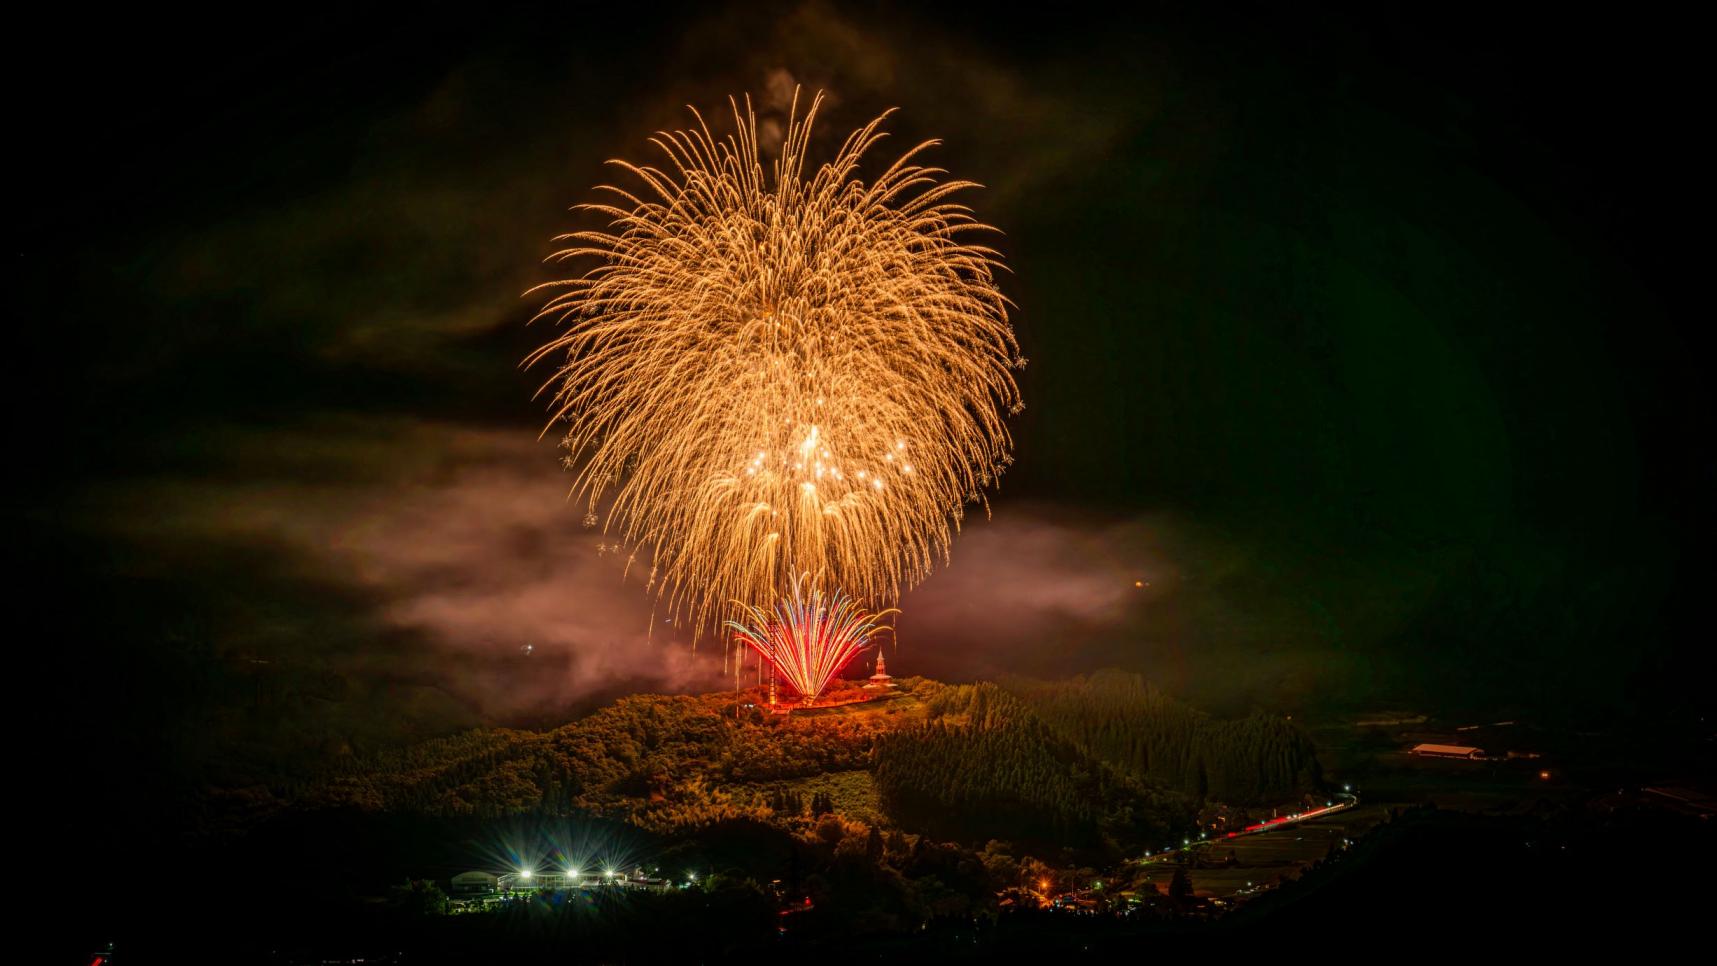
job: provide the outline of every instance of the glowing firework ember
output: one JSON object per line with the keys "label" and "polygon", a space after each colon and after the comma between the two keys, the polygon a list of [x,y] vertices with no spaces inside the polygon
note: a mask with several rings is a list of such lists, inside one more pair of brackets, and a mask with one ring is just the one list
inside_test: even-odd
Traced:
{"label": "glowing firework ember", "polygon": [[819,590],[806,591],[797,579],[788,594],[779,599],[772,615],[762,608],[744,605],[745,619],[726,623],[735,633],[736,641],[749,647],[774,668],[808,705],[815,702],[836,675],[867,647],[873,634],[890,630],[878,621],[892,611],[870,614],[849,597],[839,592],[826,596]]}
{"label": "glowing firework ember", "polygon": [[591,514],[611,499],[604,526],[623,537],[629,567],[642,556],[672,618],[702,629],[721,623],[730,604],[767,606],[802,572],[821,588],[839,587],[875,604],[891,603],[946,554],[966,502],[979,502],[1011,459],[1004,412],[1022,409],[1011,368],[1024,365],[993,276],[1000,256],[967,238],[989,230],[948,198],[970,182],[936,182],[941,171],[912,163],[934,140],[915,147],[868,183],[858,178],[859,161],[881,137],[886,113],[849,136],[832,161],[806,174],[806,154],[821,95],[799,119],[796,97],[777,159],[763,161],[750,101],[731,103],[735,133],[718,139],[694,109],[695,130],[658,133],[666,170],[613,161],[643,182],[637,195],[612,187],[617,203],[579,206],[611,219],[608,229],[567,234],[555,259],[594,259],[582,276],[548,284],[557,291],[538,317],[555,316],[567,329],[527,359],[527,365],[554,354],[565,360],[550,381],[555,418],[568,421],[566,461]]}

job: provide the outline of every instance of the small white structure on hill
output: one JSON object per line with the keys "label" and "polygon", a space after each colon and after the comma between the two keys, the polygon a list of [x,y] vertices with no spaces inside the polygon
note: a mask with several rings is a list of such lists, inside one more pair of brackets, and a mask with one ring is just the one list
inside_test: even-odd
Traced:
{"label": "small white structure on hill", "polygon": [[875,672],[863,687],[867,689],[873,689],[882,690],[891,689],[895,687],[892,677],[886,673],[886,666],[884,658],[879,649],[875,665]]}

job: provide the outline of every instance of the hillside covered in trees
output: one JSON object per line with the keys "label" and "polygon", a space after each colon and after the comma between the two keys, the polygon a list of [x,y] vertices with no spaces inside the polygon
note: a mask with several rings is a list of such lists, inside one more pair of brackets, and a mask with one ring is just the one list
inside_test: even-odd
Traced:
{"label": "hillside covered in trees", "polygon": [[1135,675],[1107,673],[1067,681],[956,685],[910,678],[887,700],[811,713],[768,715],[751,691],[687,696],[634,695],[550,731],[477,730],[343,763],[295,799],[294,805],[447,816],[593,815],[658,832],[683,832],[734,818],[805,827],[829,813],[895,830],[976,845],[992,840],[1113,854],[1189,829],[1198,804],[1207,799],[1248,803],[1286,800],[1316,785],[1319,776],[1309,740],[1291,722],[1260,714],[1234,722],[1214,719],[1151,688]]}
{"label": "hillside covered in trees", "polygon": [[946,840],[976,842],[998,839],[1040,846],[1117,850],[1159,840],[1193,825],[1193,802],[1188,796],[1132,777],[1095,758],[1085,747],[1057,732],[1014,695],[991,683],[940,688],[928,699],[924,722],[894,730],[879,739],[875,759],[875,780],[888,815],[904,825]]}
{"label": "hillside covered in trees", "polygon": [[1197,798],[1236,804],[1268,804],[1319,788],[1322,782],[1321,769],[1310,737],[1286,718],[1258,712],[1237,720],[1219,720],[1176,700],[1148,684],[1140,675],[1116,671],[1104,671],[1055,683],[1016,679],[1003,683],[1052,728],[1102,760],[1139,779],[1163,784]]}

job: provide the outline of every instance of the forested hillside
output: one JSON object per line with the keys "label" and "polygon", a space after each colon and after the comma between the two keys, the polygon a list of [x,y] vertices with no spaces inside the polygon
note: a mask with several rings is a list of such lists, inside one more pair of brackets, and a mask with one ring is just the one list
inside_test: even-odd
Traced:
{"label": "forested hillside", "polygon": [[874,770],[877,787],[887,813],[901,825],[942,839],[972,842],[999,839],[1036,847],[1116,850],[1157,842],[1192,825],[1194,803],[1186,796],[1149,786],[1093,758],[1085,749],[1050,728],[1018,698],[990,683],[944,687],[927,702],[927,721],[886,734],[878,742]]}
{"label": "forested hillside", "polygon": [[1215,719],[1162,693],[1136,674],[1106,671],[1065,681],[1045,682],[1014,678],[1003,685],[1033,709],[1048,725],[1104,761],[1138,778],[1160,782],[1197,798],[1244,804],[1277,802],[1319,787],[1322,778],[1313,743],[1303,730],[1279,716],[1259,713],[1237,720]]}
{"label": "forested hillside", "polygon": [[[1187,829],[1198,803],[1207,797],[1230,802],[1281,801],[1315,785],[1319,776],[1309,740],[1289,722],[1262,714],[1231,722],[1215,719],[1166,697],[1133,675],[1106,673],[1064,682],[952,685],[910,678],[891,699],[807,714],[768,715],[748,692],[691,696],[634,695],[553,731],[478,730],[348,762],[297,799],[296,805],[456,816],[597,815],[657,831],[683,830],[737,817],[792,824],[829,812],[950,841],[977,843],[996,839],[1043,847],[1108,850],[1150,845]],[[847,803],[870,802],[870,809],[834,805],[834,792]]]}
{"label": "forested hillside", "polygon": [[629,821],[647,828],[668,828],[731,817],[767,815],[763,797],[746,793],[751,784],[867,767],[876,736],[895,727],[897,714],[910,714],[910,706],[861,714],[818,717],[768,716],[741,693],[697,696],[631,695],[581,720],[548,732],[479,730],[352,762],[310,795],[312,805],[350,805],[373,810],[409,809],[444,815],[564,814],[586,812]]}

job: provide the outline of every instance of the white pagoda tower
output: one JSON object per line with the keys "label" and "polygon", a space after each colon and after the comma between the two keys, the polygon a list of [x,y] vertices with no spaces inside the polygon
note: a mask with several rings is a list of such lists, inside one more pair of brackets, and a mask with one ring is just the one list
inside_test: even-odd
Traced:
{"label": "white pagoda tower", "polygon": [[875,665],[875,672],[869,679],[868,683],[862,686],[866,689],[873,689],[882,690],[891,689],[895,687],[892,677],[886,673],[886,666],[884,658],[879,649]]}

